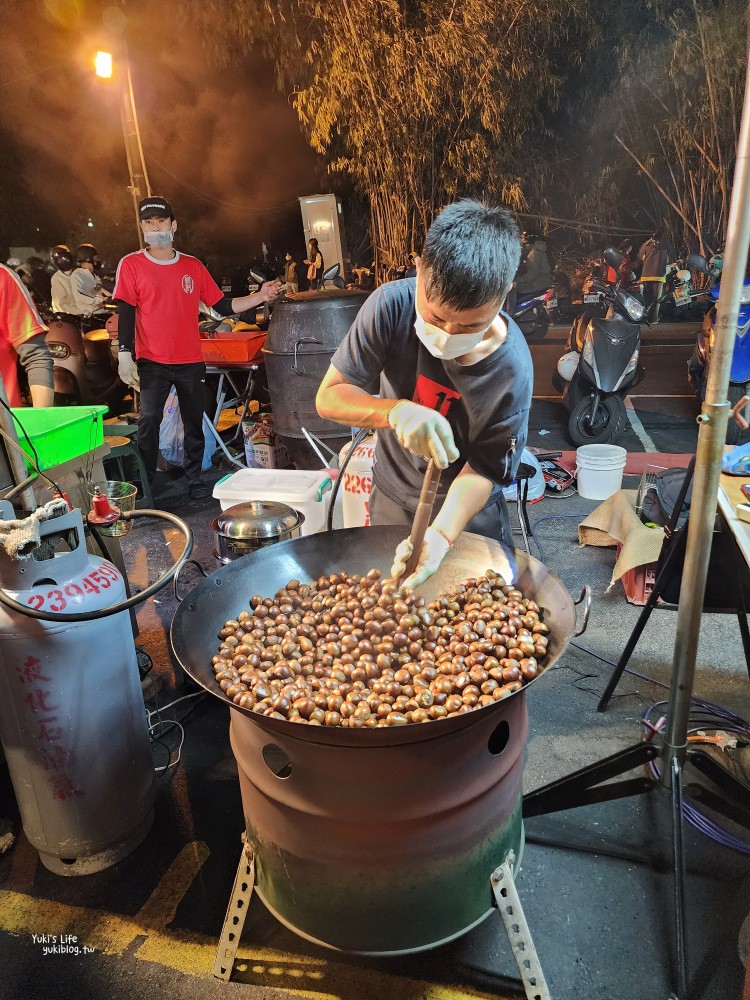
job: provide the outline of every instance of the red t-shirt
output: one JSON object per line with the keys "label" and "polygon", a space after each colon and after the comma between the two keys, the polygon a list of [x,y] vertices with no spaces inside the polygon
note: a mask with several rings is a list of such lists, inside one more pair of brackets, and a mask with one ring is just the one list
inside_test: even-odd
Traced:
{"label": "red t-shirt", "polygon": [[161,261],[142,250],[123,257],[118,266],[113,298],[125,301],[136,307],[136,356],[165,364],[187,364],[203,361],[198,325],[200,300],[209,306],[215,305],[224,295],[205,267],[195,258],[180,252],[171,260]]}
{"label": "red t-shirt", "polygon": [[22,402],[18,386],[17,369],[17,356],[14,348],[41,333],[46,333],[47,329],[40,318],[29,292],[18,275],[12,269],[0,264],[0,370],[9,402],[11,406],[20,407]]}

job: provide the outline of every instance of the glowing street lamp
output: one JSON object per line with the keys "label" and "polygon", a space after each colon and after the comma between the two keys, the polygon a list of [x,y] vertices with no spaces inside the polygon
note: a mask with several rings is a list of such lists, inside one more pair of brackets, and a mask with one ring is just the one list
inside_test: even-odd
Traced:
{"label": "glowing street lamp", "polygon": [[[123,50],[124,75],[126,82],[121,91],[121,119],[130,181],[128,189],[132,196],[139,244],[142,249],[144,243],[139,221],[138,205],[141,198],[151,196],[151,190],[142,147],[129,64],[127,57],[127,50]],[[114,61],[111,53],[101,50],[96,52],[94,64],[97,77],[107,80],[112,79],[114,74]]]}
{"label": "glowing street lamp", "polygon": [[113,58],[111,53],[103,51],[97,51],[95,58],[95,71],[97,76],[103,79],[111,79],[113,74]]}

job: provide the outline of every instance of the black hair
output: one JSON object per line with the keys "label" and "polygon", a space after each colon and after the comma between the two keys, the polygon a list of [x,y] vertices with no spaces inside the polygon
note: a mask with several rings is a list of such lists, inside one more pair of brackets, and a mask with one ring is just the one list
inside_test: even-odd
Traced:
{"label": "black hair", "polygon": [[425,292],[431,300],[460,310],[477,308],[504,298],[509,290],[520,261],[521,251],[519,227],[509,210],[501,206],[493,207],[471,199],[463,199],[444,208],[433,222],[427,234],[421,256]]}

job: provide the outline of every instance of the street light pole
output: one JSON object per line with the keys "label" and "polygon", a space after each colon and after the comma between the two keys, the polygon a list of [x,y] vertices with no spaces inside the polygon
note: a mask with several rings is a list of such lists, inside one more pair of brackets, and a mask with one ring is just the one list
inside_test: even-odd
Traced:
{"label": "street light pole", "polygon": [[[123,45],[122,53],[123,81],[120,94],[120,112],[129,176],[128,190],[132,197],[137,234],[140,248],[144,246],[138,210],[139,200],[152,194],[144,157],[136,109],[132,79],[127,52],[127,48]],[[110,53],[99,51],[96,55],[96,74],[102,78],[111,78],[113,74],[113,59]]]}

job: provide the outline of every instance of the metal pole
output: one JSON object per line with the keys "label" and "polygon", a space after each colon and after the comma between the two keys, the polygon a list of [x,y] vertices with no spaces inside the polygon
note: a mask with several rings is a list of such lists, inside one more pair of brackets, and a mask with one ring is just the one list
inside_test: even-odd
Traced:
{"label": "metal pole", "polygon": [[134,175],[133,165],[128,126],[128,95],[123,88],[121,106],[121,117],[123,133],[129,176],[128,190],[131,194],[139,245],[142,250],[144,245],[143,236],[140,225],[138,206],[141,198],[141,194]]}
{"label": "metal pole", "polygon": [[122,57],[124,68],[124,75],[121,98],[121,114],[123,133],[130,180],[129,188],[133,201],[136,225],[140,249],[144,246],[138,211],[138,204],[141,198],[151,196],[151,190],[144,157],[135,103],[134,93],[127,50],[127,46],[123,44]]}
{"label": "metal pole", "polygon": [[132,132],[137,146],[139,166],[140,168],[138,175],[142,176],[145,188],[145,197],[150,197],[152,193],[144,156],[136,108],[132,80],[126,46],[125,52],[128,90],[132,126]]}
{"label": "metal pole", "polygon": [[726,249],[717,314],[715,343],[711,353],[711,363],[705,402],[700,417],[695,473],[677,622],[677,630],[661,780],[668,785],[672,782],[674,761],[681,767],[685,760],[691,696],[693,691],[698,639],[717,505],[722,456],[730,405],[727,401],[729,376],[750,239],[750,58],[746,75],[744,100],[734,176]]}

